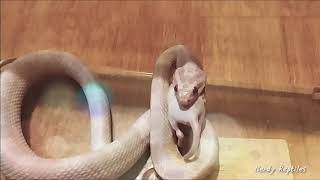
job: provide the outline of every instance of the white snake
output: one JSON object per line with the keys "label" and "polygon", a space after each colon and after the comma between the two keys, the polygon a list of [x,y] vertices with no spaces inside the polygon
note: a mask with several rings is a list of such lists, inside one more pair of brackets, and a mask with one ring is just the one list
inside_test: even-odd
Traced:
{"label": "white snake", "polygon": [[[102,90],[95,86],[93,77],[85,67],[79,63],[79,59],[68,53],[53,51],[40,51],[23,56],[1,68],[1,171],[7,178],[22,179],[100,179],[115,179],[121,176],[134,165],[150,145],[152,162],[158,175],[164,179],[197,179],[204,178],[212,172],[214,166],[218,161],[218,142],[211,124],[207,121],[200,143],[200,151],[198,159],[187,163],[181,155],[172,137],[172,132],[167,118],[167,98],[169,83],[169,78],[172,74],[171,69],[173,65],[180,66],[185,63],[182,55],[185,50],[184,46],[180,45],[169,48],[161,54],[157,61],[152,82],[150,110],[141,115],[125,134],[111,143],[110,111],[108,101]],[[43,79],[48,78],[52,75],[63,75],[71,77],[79,83],[86,95],[90,112],[91,124],[91,143],[92,151],[81,155],[59,159],[47,159],[37,156],[26,143],[21,128],[21,113],[22,101],[29,87]]]}

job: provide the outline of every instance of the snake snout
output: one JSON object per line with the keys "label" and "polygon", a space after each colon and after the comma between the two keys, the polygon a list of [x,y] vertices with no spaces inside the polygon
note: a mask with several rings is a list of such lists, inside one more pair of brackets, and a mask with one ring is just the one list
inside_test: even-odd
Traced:
{"label": "snake snout", "polygon": [[180,97],[179,102],[180,107],[182,110],[186,110],[190,108],[193,104],[195,100],[193,99],[195,98],[189,97]]}

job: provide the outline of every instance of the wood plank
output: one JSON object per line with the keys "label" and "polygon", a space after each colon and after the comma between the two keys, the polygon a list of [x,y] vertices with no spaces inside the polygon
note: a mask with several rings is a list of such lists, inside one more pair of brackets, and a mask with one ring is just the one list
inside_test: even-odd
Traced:
{"label": "wood plank", "polygon": [[307,0],[301,1],[292,1],[270,0],[263,1],[259,0],[254,0],[250,1],[244,0],[230,0],[226,1],[214,1],[202,3],[203,2],[192,2],[195,7],[200,11],[202,16],[207,17],[280,17],[319,17],[320,15],[319,8],[320,10],[320,2]]}
{"label": "wood plank", "polygon": [[[184,6],[173,7],[169,8],[163,3],[158,7],[149,3],[143,3],[103,2],[99,3],[81,2],[62,2],[64,3],[39,1],[37,2],[25,2],[21,3],[13,2],[2,2],[2,22],[6,23],[2,32],[1,57],[17,56],[40,49],[57,49],[70,52],[80,57],[85,64],[104,66],[104,65],[132,70],[152,72],[156,57],[166,48],[175,44],[180,43],[186,44],[198,54],[200,54],[200,41],[199,32],[201,27],[195,16],[187,13],[181,14],[178,12],[183,12]],[[166,9],[166,14],[163,13],[162,9]],[[21,19],[23,23],[11,23],[14,22],[21,22]],[[21,12],[17,16],[15,12]]]}
{"label": "wood plank", "polygon": [[206,37],[207,41],[204,41],[204,66],[208,74],[208,80],[209,84],[214,84],[215,81],[227,81],[232,83],[236,86],[241,83],[248,84],[256,84],[256,88],[267,89],[270,87],[280,87],[284,84],[289,84],[289,73],[286,64],[285,48],[282,41],[281,30],[278,18],[209,18],[205,20]]}
{"label": "wood plank", "polygon": [[319,36],[320,32],[320,18],[281,18],[284,30],[284,35],[287,56],[287,64],[290,74],[290,79],[289,84],[298,87],[308,87],[313,88],[320,83],[320,40]]}
{"label": "wood plank", "polygon": [[320,100],[320,85],[319,85],[315,87],[313,91],[313,94],[312,95],[314,100]]}
{"label": "wood plank", "polygon": [[186,45],[207,65],[206,69],[209,75],[209,83],[216,85],[233,86],[239,87],[311,94],[315,84],[319,83],[319,37],[320,1],[223,1],[201,2],[192,1],[184,2],[149,2],[141,1],[119,2],[110,2],[104,1],[96,3],[87,2],[21,1],[1,1],[1,58],[7,58],[16,57],[40,49],[56,49],[70,52],[81,58],[85,64],[93,66],[105,66],[135,71],[152,72],[156,58],[167,47],[181,43]]}

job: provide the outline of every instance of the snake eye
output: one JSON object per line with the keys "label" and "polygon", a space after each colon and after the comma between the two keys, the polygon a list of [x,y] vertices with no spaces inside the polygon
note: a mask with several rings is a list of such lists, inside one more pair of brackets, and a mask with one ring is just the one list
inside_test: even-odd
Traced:
{"label": "snake eye", "polygon": [[193,95],[196,95],[198,93],[198,89],[199,88],[195,87],[193,89]]}
{"label": "snake eye", "polygon": [[174,87],[174,91],[177,92],[178,90],[178,85],[175,85]]}

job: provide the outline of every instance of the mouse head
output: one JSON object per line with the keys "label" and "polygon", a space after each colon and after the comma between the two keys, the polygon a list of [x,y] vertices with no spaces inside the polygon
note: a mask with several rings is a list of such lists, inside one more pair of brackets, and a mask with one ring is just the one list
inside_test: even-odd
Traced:
{"label": "mouse head", "polygon": [[206,75],[204,71],[200,69],[197,65],[191,62],[187,63],[183,66],[176,69],[173,76],[173,82],[172,82],[177,100],[179,104],[183,109],[187,109],[192,106],[199,96],[203,94],[205,89],[206,81]]}

